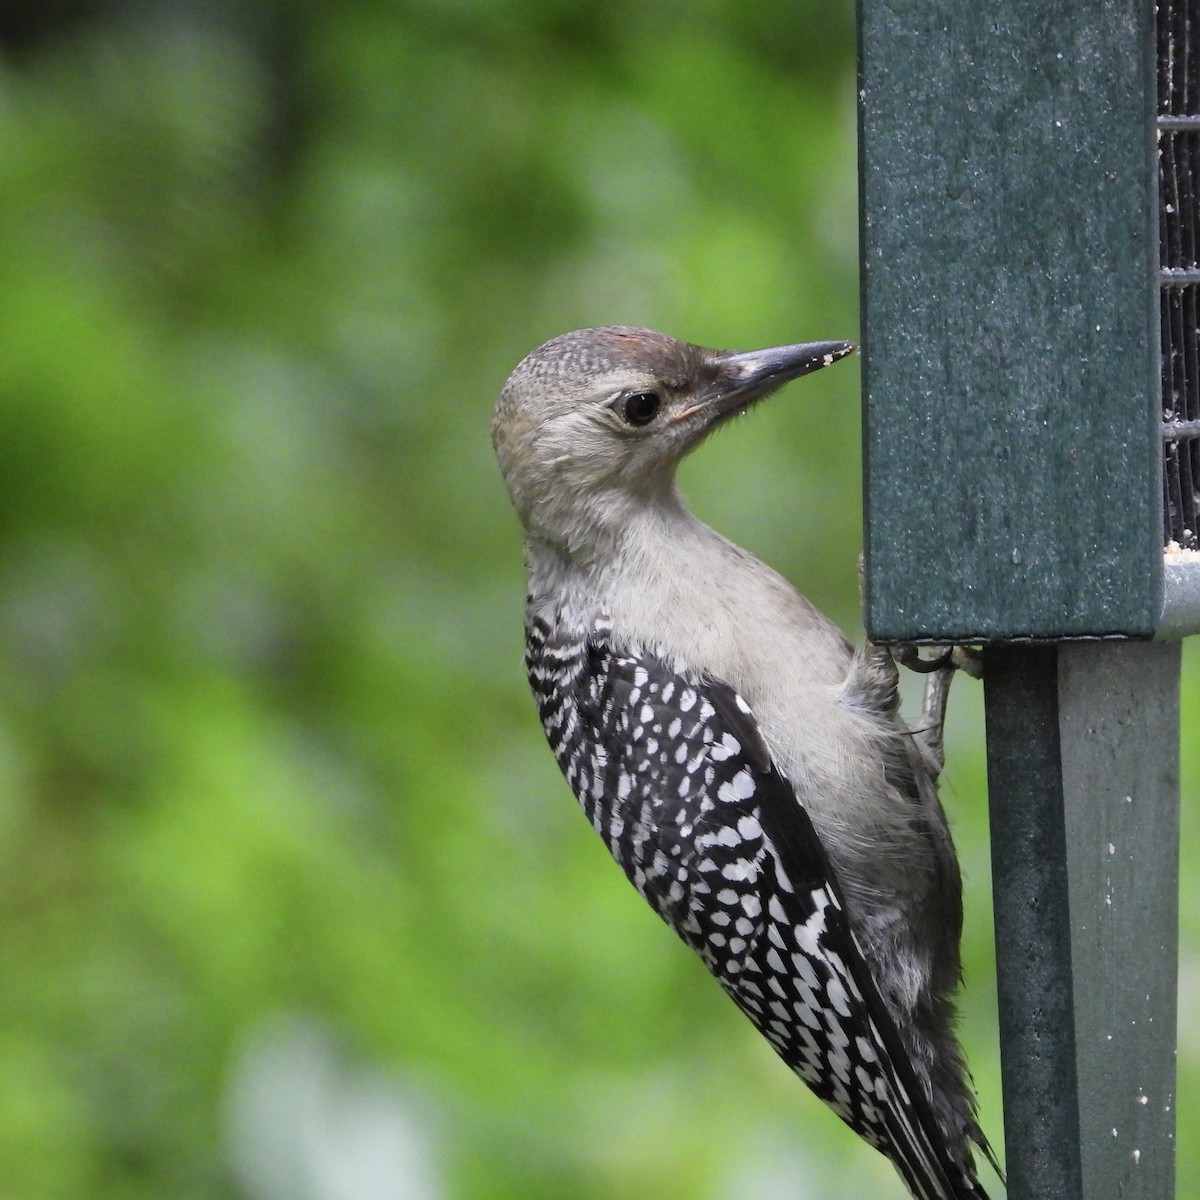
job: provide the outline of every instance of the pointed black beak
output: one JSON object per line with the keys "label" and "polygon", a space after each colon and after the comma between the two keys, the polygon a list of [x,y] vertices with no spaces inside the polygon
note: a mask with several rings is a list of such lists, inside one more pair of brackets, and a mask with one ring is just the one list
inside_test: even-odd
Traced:
{"label": "pointed black beak", "polygon": [[796,378],[822,368],[855,352],[855,344],[843,341],[830,341],[782,346],[747,352],[723,352],[716,357],[723,373],[739,394],[757,396]]}
{"label": "pointed black beak", "polygon": [[678,416],[684,418],[704,411],[712,422],[739,412],[791,380],[820,369],[856,352],[857,348],[852,342],[830,341],[780,346],[746,352],[717,351],[711,360],[717,374],[711,384]]}

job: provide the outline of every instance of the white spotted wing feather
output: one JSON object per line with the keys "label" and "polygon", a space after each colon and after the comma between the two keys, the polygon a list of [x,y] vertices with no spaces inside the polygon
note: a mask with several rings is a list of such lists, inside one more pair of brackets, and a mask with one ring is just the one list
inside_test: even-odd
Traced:
{"label": "white spotted wing feather", "polygon": [[792,1070],[854,1130],[892,1159],[915,1196],[932,1200],[985,1200],[977,1183],[945,1153],[940,1135],[848,922],[836,882],[806,812],[788,782],[775,770],[751,712],[738,694],[720,680],[687,677],[652,655],[618,653],[602,620],[577,631],[533,617],[528,624],[527,665],[543,724],[556,758],[589,819],[635,887],[701,959]]}

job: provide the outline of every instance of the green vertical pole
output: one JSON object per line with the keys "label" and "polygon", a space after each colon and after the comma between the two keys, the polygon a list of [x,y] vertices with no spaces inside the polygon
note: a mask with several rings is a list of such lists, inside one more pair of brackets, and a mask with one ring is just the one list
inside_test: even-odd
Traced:
{"label": "green vertical pole", "polygon": [[1096,642],[990,647],[984,663],[1006,1143],[1010,1200],[1166,1200],[1174,1194],[1174,1118],[1178,855],[1179,643]]}
{"label": "green vertical pole", "polygon": [[1079,1149],[1079,1103],[1074,1030],[1074,987],[1071,967],[1066,832],[1055,646],[993,649],[984,657],[991,832],[1007,1170],[1010,1200],[1079,1200],[1082,1194]]}
{"label": "green vertical pole", "polygon": [[1009,1195],[1015,1200],[1165,1200],[1173,1194],[1173,1118],[1178,826],[1178,645],[1145,641],[1156,633],[1163,612],[1162,405],[1159,341],[1155,6],[1150,0],[1010,0],[859,0],[859,92],[864,366],[865,612],[868,635],[880,642],[983,642]]}

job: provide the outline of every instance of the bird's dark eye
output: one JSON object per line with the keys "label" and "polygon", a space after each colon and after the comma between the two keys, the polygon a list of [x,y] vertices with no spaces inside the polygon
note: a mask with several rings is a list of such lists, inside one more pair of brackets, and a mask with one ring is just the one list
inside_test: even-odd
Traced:
{"label": "bird's dark eye", "polygon": [[635,426],[644,426],[650,423],[659,413],[661,402],[659,395],[654,391],[634,392],[621,398],[616,405],[619,415],[629,424]]}

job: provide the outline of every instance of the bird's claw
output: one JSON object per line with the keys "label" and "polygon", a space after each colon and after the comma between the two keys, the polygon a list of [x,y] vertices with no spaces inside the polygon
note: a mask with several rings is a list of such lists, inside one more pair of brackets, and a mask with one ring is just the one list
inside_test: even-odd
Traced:
{"label": "bird's claw", "polygon": [[956,670],[962,670],[976,679],[982,675],[982,656],[979,650],[965,646],[953,646],[940,649],[929,659],[922,658],[916,644],[907,643],[891,647],[892,657],[903,666],[927,676],[921,717],[915,734],[936,774],[940,774],[944,764],[944,727],[948,694],[951,681]]}
{"label": "bird's claw", "polygon": [[926,659],[922,658],[917,644],[904,643],[891,647],[891,652],[894,659],[900,664],[917,673],[924,674],[935,672],[950,664],[953,651],[953,647],[942,650],[932,658]]}
{"label": "bird's claw", "polygon": [[940,649],[933,657],[926,659],[921,657],[918,645],[911,643],[903,643],[891,647],[891,654],[896,662],[917,673],[928,674],[947,668],[961,670],[975,679],[982,676],[983,665],[982,652],[973,647],[957,645]]}

